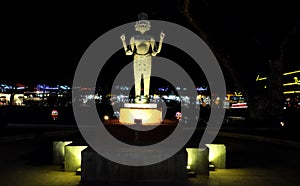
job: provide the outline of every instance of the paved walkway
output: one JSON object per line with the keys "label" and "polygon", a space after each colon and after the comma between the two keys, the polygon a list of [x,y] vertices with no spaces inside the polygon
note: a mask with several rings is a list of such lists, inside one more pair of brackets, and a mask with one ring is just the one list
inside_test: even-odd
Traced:
{"label": "paved walkway", "polygon": [[215,171],[211,171],[209,176],[200,176],[196,178],[190,178],[191,185],[208,186],[300,186],[300,181],[299,174],[298,170],[274,170],[258,168],[241,168],[237,169],[219,169]]}
{"label": "paved walkway", "polygon": [[[51,159],[52,153],[51,143],[44,138],[27,134],[27,137],[23,138],[20,135],[17,141],[5,139],[0,141],[1,145],[0,162],[1,167],[0,172],[0,186],[79,186],[81,177],[74,172],[65,172],[60,165],[52,165]],[[253,154],[246,154],[244,161],[248,158],[256,158],[258,163],[250,166],[231,167],[224,169],[218,169],[211,171],[209,176],[198,176],[194,178],[189,178],[188,186],[196,185],[203,186],[286,186],[290,185],[295,186],[300,186],[300,163],[298,163],[300,152],[298,148],[290,147],[287,151],[285,148],[276,150],[277,146],[269,148],[275,153],[273,158],[269,160],[275,164],[273,165],[264,166],[264,159],[270,154],[262,155],[261,160],[257,159],[261,156]],[[230,156],[235,153],[234,145],[240,145],[237,149],[241,149],[240,146],[248,146],[248,142],[244,144],[242,136],[227,133],[223,133],[223,137],[229,138],[233,141],[239,141],[241,144],[233,144],[233,148],[227,148],[230,152],[228,158],[239,158],[238,155]],[[265,148],[269,150],[268,144],[259,144],[265,142],[259,141],[258,154]],[[244,136],[245,140],[250,140],[250,136]],[[242,165],[247,162],[242,161],[238,163]],[[257,147],[256,142],[250,144]],[[285,161],[285,158],[290,158],[289,161]],[[225,139],[225,143],[232,143],[227,141]],[[276,164],[278,157],[278,167]],[[145,186],[148,184],[139,184]],[[272,142],[268,139],[268,143]],[[295,164],[291,164],[294,160]],[[280,156],[277,155],[282,152]],[[278,142],[278,140],[273,141]],[[245,155],[245,153],[240,156]]]}
{"label": "paved walkway", "polygon": [[64,172],[59,165],[53,165],[48,161],[49,157],[53,154],[46,148],[50,147],[46,143],[44,147],[40,140],[40,142],[36,141],[34,142],[26,140],[21,141],[1,143],[0,163],[1,167],[0,172],[0,185],[3,186],[75,186],[79,185],[80,181],[80,177],[73,172]]}

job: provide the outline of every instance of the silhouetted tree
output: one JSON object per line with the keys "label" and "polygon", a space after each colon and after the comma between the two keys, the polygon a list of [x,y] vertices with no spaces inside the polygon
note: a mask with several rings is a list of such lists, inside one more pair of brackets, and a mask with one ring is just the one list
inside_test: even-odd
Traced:
{"label": "silhouetted tree", "polygon": [[[272,1],[243,1],[241,5],[239,2],[233,2],[210,0],[180,0],[181,11],[186,19],[196,30],[199,35],[209,46],[215,55],[227,78],[226,82],[231,82],[234,88],[239,88],[248,99],[249,107],[249,115],[252,120],[260,120],[277,122],[281,118],[283,98],[282,76],[283,72],[283,63],[287,44],[292,32],[294,35],[297,29],[293,28],[299,18],[299,14],[295,15],[296,10],[290,10],[296,6],[288,3],[284,4]],[[261,68],[265,67],[268,74],[268,88],[266,93],[255,91],[256,87],[255,82],[255,73],[260,73],[262,70],[257,67],[250,67],[258,64],[251,64],[251,60],[261,61]],[[249,74],[253,77],[253,82],[249,80]],[[233,32],[237,34],[227,34]],[[233,30],[238,28],[238,31]],[[228,32],[222,33],[227,30]],[[247,70],[251,71],[250,74]],[[227,28],[232,27],[232,29]]]}

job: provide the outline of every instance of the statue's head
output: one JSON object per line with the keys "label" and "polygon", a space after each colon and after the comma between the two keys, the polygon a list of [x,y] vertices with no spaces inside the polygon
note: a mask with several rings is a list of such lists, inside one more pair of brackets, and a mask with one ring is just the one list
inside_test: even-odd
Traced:
{"label": "statue's head", "polygon": [[150,28],[151,26],[149,21],[148,20],[148,15],[146,13],[142,12],[143,13],[138,14],[138,21],[136,21],[135,28],[135,30],[140,32],[143,33],[151,29]]}

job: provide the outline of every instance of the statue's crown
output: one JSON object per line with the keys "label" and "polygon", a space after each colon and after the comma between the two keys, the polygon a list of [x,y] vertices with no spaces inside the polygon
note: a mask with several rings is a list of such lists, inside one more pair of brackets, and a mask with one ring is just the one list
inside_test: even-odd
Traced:
{"label": "statue's crown", "polygon": [[148,20],[148,15],[146,13],[142,12],[138,14],[138,21],[143,20]]}

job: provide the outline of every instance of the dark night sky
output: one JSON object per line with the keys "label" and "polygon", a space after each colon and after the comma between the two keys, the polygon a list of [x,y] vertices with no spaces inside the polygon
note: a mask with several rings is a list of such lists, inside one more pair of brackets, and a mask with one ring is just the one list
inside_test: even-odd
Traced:
{"label": "dark night sky", "polygon": [[[88,3],[29,3],[9,4],[5,6],[5,12],[1,12],[2,36],[1,40],[2,50],[2,67],[5,72],[0,74],[0,79],[11,82],[52,82],[71,83],[77,65],[83,53],[91,43],[105,32],[115,27],[128,22],[136,21],[138,13],[144,11],[149,12],[149,18],[154,19],[168,19],[181,20],[176,18],[177,10],[177,4],[165,2],[170,5],[168,13],[156,9],[155,7],[159,6],[162,2],[151,4],[146,8],[143,4],[129,8],[124,1],[109,2],[96,4]],[[130,6],[136,3],[130,2]]]}
{"label": "dark night sky", "polygon": [[[38,82],[53,83],[66,83],[71,85],[73,76],[77,65],[83,53],[91,43],[105,32],[119,25],[136,20],[138,13],[145,12],[149,13],[149,18],[174,22],[194,30],[186,21],[178,9],[177,0],[166,0],[162,1],[154,0],[152,1],[112,1],[96,4],[85,2],[75,3],[71,1],[67,3],[56,2],[24,3],[8,3],[2,6],[1,17],[1,45],[2,73],[0,73],[0,81],[9,82],[34,83]],[[240,62],[244,60],[251,73],[261,64],[273,54],[273,46],[277,46],[277,38],[281,38],[283,33],[291,29],[289,21],[293,22],[295,18],[299,16],[294,5],[285,1],[284,7],[281,3],[273,4],[264,3],[261,7],[258,0],[248,4],[220,3],[206,16],[211,16],[210,28],[217,39],[230,53],[234,53],[233,63],[241,69],[245,66]],[[290,61],[294,61],[288,66],[300,66],[294,58],[296,51],[290,49]],[[294,40],[294,46],[299,45]],[[257,69],[262,70],[264,65]],[[290,11],[286,15],[284,11]]]}

